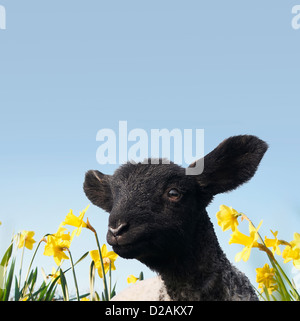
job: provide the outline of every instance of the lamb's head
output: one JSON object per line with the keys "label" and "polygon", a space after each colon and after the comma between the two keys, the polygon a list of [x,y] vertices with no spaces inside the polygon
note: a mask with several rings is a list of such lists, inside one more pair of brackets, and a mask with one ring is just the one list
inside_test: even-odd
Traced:
{"label": "lamb's head", "polygon": [[[155,270],[159,270],[164,264],[178,262],[179,253],[185,253],[202,244],[195,244],[198,234],[208,235],[208,218],[205,209],[215,194],[232,190],[250,179],[254,174],[263,155],[267,148],[267,144],[256,137],[246,135],[228,138],[204,158],[204,172],[197,176],[187,175],[184,168],[173,163],[165,164],[160,160],[158,164],[151,164],[151,161],[135,164],[127,163],[118,168],[113,175],[105,175],[96,170],[91,170],[86,173],[84,185],[84,191],[91,202],[110,213],[107,236],[107,240],[117,254],[125,258],[136,258]],[[191,167],[196,165],[191,163]]]}

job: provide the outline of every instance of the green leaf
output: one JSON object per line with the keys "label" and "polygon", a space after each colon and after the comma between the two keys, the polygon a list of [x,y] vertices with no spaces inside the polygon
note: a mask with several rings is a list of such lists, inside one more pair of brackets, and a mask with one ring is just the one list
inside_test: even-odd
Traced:
{"label": "green leaf", "polygon": [[[47,291],[48,286],[44,280],[42,284],[40,287],[36,292],[32,294],[32,296],[34,299],[34,301],[43,301]],[[39,295],[37,298],[38,293]]]}
{"label": "green leaf", "polygon": [[64,301],[69,301],[69,296],[67,284],[66,279],[64,273],[61,269],[60,267],[59,272],[60,270],[60,276],[61,284],[63,295]]}
{"label": "green leaf", "polygon": [[[80,299],[84,298],[90,295],[90,293],[86,293],[84,294],[79,296],[79,300]],[[77,300],[77,297],[73,297],[75,298],[71,298],[70,301],[74,301]]]}
{"label": "green leaf", "polygon": [[91,300],[94,301],[94,290],[95,274],[95,264],[93,260],[92,261],[90,265],[89,281],[90,283],[90,290]]}
{"label": "green leaf", "polygon": [[35,285],[37,279],[37,275],[38,271],[37,270],[37,266],[33,274],[31,282],[31,287],[30,292],[32,292]]}
{"label": "green leaf", "polygon": [[13,248],[13,244],[12,242],[6,251],[3,257],[2,258],[0,265],[2,265],[5,269],[8,266],[10,258],[11,258],[11,256]]}
{"label": "green leaf", "polygon": [[142,271],[141,270],[139,277],[140,282],[141,281],[144,280],[144,276]]}
{"label": "green leaf", "polygon": [[19,301],[20,297],[20,292],[17,278],[15,275],[15,301]]}
{"label": "green leaf", "polygon": [[12,259],[11,265],[7,278],[4,291],[3,300],[4,301],[8,301],[10,293],[12,283],[14,274],[15,263],[15,259]]}
{"label": "green leaf", "polygon": [[1,264],[0,267],[0,300],[1,302],[4,294],[4,286],[5,274],[5,270],[3,266]]}
{"label": "green leaf", "polygon": [[[89,253],[89,251],[85,253],[84,253],[80,259],[78,259],[74,265],[74,267],[86,257]],[[69,268],[63,271],[65,273],[72,269],[72,267]]]}
{"label": "green leaf", "polygon": [[[43,293],[47,290],[47,286],[44,281],[43,281],[42,285],[40,287],[36,292],[32,293],[30,293],[30,299],[33,301],[40,301],[42,300],[41,295],[43,295]],[[38,299],[37,296],[39,293],[40,295],[40,296]]]}
{"label": "green leaf", "polygon": [[116,294],[115,287],[116,289],[116,283],[115,283],[110,295],[110,299],[112,299]]}
{"label": "green leaf", "polygon": [[97,291],[95,291],[95,297],[96,301],[100,301],[100,297]]}
{"label": "green leaf", "polygon": [[78,259],[74,265],[75,267],[76,265],[77,264],[83,260],[89,253],[89,251],[88,251],[82,255],[80,259]]}
{"label": "green leaf", "polygon": [[37,277],[37,267],[33,272],[32,270],[29,278],[28,285],[30,287],[29,291],[30,297],[31,300],[32,298],[32,293],[34,289]]}
{"label": "green leaf", "polygon": [[60,276],[57,276],[50,284],[49,290],[48,288],[45,299],[45,301],[51,301],[55,293],[55,292],[57,285],[58,279],[60,279]]}
{"label": "green leaf", "polygon": [[267,288],[263,285],[263,290],[266,297],[267,301],[271,301],[269,293]]}
{"label": "green leaf", "polygon": [[54,297],[56,291],[57,285],[56,285],[53,290],[50,294],[49,298],[48,296],[48,301],[52,301]]}

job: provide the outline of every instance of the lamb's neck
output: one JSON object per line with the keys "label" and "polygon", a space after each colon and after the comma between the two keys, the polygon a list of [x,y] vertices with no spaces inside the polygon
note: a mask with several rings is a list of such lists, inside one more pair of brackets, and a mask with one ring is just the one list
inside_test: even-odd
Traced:
{"label": "lamb's neck", "polygon": [[[225,289],[222,288],[223,281],[222,283],[223,270],[229,262],[222,251],[210,222],[208,219],[208,226],[204,230],[203,228],[199,229],[199,233],[195,232],[195,239],[194,246],[190,247],[187,247],[186,255],[183,254],[179,261],[170,263],[166,270],[159,273],[165,284],[167,289],[167,291],[172,300],[217,300],[222,299]],[[219,289],[216,291],[213,289]]]}

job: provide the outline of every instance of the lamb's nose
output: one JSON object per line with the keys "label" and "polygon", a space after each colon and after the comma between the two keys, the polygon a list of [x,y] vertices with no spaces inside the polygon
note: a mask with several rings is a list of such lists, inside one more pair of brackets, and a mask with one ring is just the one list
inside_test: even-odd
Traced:
{"label": "lamb's nose", "polygon": [[127,223],[123,223],[121,224],[115,228],[113,228],[109,226],[108,228],[109,230],[115,237],[121,235],[126,229],[128,225]]}

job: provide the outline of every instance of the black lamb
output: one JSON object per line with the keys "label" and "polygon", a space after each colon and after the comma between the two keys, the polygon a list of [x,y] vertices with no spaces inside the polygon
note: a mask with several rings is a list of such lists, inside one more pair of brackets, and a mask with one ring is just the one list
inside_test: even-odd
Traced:
{"label": "black lamb", "polygon": [[[225,140],[212,151],[204,157],[204,171],[199,175],[187,175],[184,168],[173,163],[165,164],[160,160],[158,164],[151,164],[151,158],[146,165],[145,162],[136,164],[128,163],[119,167],[113,175],[105,175],[96,170],[91,170],[86,173],[84,185],[84,190],[87,196],[92,203],[109,212],[109,222],[107,236],[107,241],[118,255],[127,259],[136,259],[148,266],[151,270],[156,271],[161,278],[163,288],[158,299],[165,300],[258,300],[254,290],[247,277],[231,264],[220,247],[212,224],[206,211],[207,206],[216,194],[231,191],[247,181],[254,175],[261,160],[268,147],[266,143],[255,136],[245,135],[231,137]],[[190,167],[196,166],[194,162]]]}

